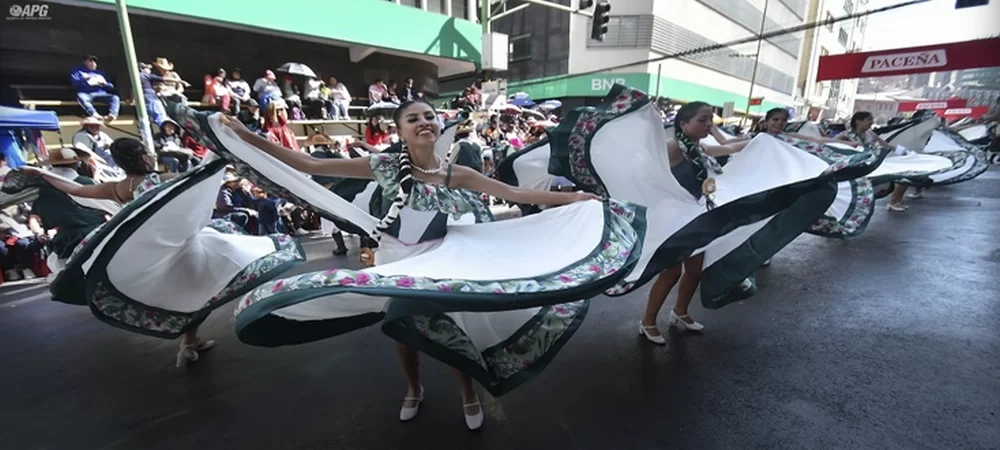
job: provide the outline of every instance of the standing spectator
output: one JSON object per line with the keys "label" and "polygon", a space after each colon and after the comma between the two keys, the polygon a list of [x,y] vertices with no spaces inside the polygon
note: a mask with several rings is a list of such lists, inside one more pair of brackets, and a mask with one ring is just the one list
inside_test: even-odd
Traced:
{"label": "standing spectator", "polygon": [[383,102],[388,102],[389,100],[388,92],[383,79],[379,78],[373,84],[369,86],[368,93],[370,106]]}
{"label": "standing spectator", "polygon": [[153,83],[161,83],[169,81],[158,74],[152,74],[152,65],[145,63],[139,63],[140,74],[140,82],[142,89],[147,114],[153,122],[159,127],[167,117],[164,106],[154,90]]}
{"label": "standing spectator", "polygon": [[332,109],[329,110],[330,115],[335,119],[340,119],[349,120],[349,108],[351,101],[351,96],[346,86],[335,77],[331,76],[326,88],[328,91],[328,98],[331,103]]}
{"label": "standing spectator", "polygon": [[404,82],[403,86],[397,90],[396,94],[399,100],[403,102],[413,101],[418,98],[417,92],[414,88],[414,80],[411,78],[407,78]]}
{"label": "standing spectator", "polygon": [[100,120],[94,117],[89,117],[84,119],[80,122],[82,129],[75,133],[72,140],[73,146],[88,149],[100,158],[103,163],[111,167],[116,167],[114,160],[111,156],[109,149],[113,141],[108,134],[101,129],[104,125]]}
{"label": "standing spectator", "polygon": [[284,100],[280,99],[274,99],[267,105],[264,121],[264,131],[268,140],[272,142],[293,150],[299,150],[299,145],[296,137],[293,131],[287,126],[288,118],[288,107]]}
{"label": "standing spectator", "polygon": [[112,121],[118,116],[120,103],[119,96],[108,91],[115,87],[109,82],[105,73],[97,69],[98,58],[93,55],[85,55],[83,59],[83,64],[72,71],[70,77],[72,84],[77,91],[77,98],[87,115],[100,119],[101,117],[92,104],[93,100],[106,100],[109,104],[109,113],[106,117],[106,121]]}
{"label": "standing spectator", "polygon": [[158,82],[153,82],[152,85],[158,96],[162,98],[179,97],[182,102],[186,103],[187,99],[184,93],[185,87],[191,85],[183,80],[178,73],[173,71],[174,66],[167,58],[161,57],[157,57],[152,64],[155,73],[164,79],[164,81]]}
{"label": "standing spectator", "polygon": [[266,70],[264,76],[256,80],[252,90],[257,94],[257,98],[261,108],[267,110],[269,102],[274,99],[282,98],[282,91],[276,82],[276,76],[272,70]]}
{"label": "standing spectator", "polygon": [[228,80],[227,85],[231,96],[234,109],[234,112],[238,114],[241,110],[241,105],[250,101],[251,99],[250,95],[251,91],[249,84],[244,80],[242,79],[241,68],[234,68],[232,71],[230,80]]}

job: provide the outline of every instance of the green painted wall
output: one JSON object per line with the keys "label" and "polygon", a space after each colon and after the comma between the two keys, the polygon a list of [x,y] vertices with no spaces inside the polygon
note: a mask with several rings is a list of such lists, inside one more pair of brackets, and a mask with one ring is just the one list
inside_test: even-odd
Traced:
{"label": "green painted wall", "polygon": [[[282,0],[278,2],[240,2],[201,0],[126,0],[131,13],[136,8],[218,22],[225,22],[251,27],[291,33],[422,54],[470,61],[479,63],[481,59],[481,27],[476,23],[393,3],[385,0]],[[114,0],[80,0],[84,3],[98,3],[114,6]]]}

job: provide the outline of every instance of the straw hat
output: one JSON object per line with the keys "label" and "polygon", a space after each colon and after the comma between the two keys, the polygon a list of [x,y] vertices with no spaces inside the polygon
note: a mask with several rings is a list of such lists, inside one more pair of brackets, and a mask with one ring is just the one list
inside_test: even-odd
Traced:
{"label": "straw hat", "polygon": [[304,144],[307,148],[309,146],[322,145],[326,145],[331,146],[335,143],[331,138],[323,134],[312,134],[305,140]]}
{"label": "straw hat", "polygon": [[87,117],[81,120],[80,123],[81,126],[93,125],[104,126],[104,122],[98,118],[94,117],[90,116],[92,117]]}
{"label": "straw hat", "polygon": [[151,66],[167,71],[171,71],[175,66],[166,59],[168,58],[161,57],[157,57]]}
{"label": "straw hat", "polygon": [[72,148],[63,148],[56,151],[50,152],[49,155],[48,164],[53,166],[74,165],[80,162],[76,151]]}

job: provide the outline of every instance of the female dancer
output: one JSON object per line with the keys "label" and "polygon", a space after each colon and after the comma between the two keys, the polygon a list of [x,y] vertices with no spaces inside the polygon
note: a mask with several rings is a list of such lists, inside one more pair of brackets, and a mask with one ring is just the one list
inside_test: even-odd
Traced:
{"label": "female dancer", "polygon": [[[159,184],[179,175],[175,173],[157,174],[154,169],[155,163],[154,158],[139,141],[129,138],[119,138],[110,145],[110,153],[116,165],[125,171],[126,176],[123,180],[95,185],[79,185],[68,183],[44,171],[37,171],[50,185],[67,194],[78,197],[111,200],[124,205]],[[211,349],[215,344],[213,340],[203,341],[197,335],[198,327],[196,326],[183,334],[180,351],[177,356],[177,364],[179,368],[189,361],[198,361],[198,353]]]}
{"label": "female dancer", "polygon": [[[870,112],[864,111],[859,111],[854,114],[850,120],[849,128],[836,136],[836,140],[842,141],[864,146],[876,146],[886,148],[892,148],[893,146],[882,139],[870,129],[874,122],[874,117]],[[907,190],[908,186],[901,184],[897,184],[892,192],[887,208],[889,211],[900,212],[905,212],[909,207],[902,204],[903,198]]]}
{"label": "female dancer", "polygon": [[[733,154],[743,149],[749,141],[729,145],[711,146],[700,145],[699,141],[710,135],[713,128],[713,112],[711,106],[704,102],[697,101],[686,104],[676,112],[674,138],[667,143],[668,155],[672,173],[680,185],[697,199],[702,199],[703,183],[710,179],[709,171],[720,172],[719,166],[714,157]],[[670,313],[669,323],[690,331],[701,331],[704,327],[689,316],[688,308],[701,277],[704,255],[700,253],[691,257],[682,263],[661,272],[651,289],[645,313],[639,324],[639,333],[655,344],[662,345],[667,343],[656,326],[656,318],[667,296],[679,280],[677,300]]]}
{"label": "female dancer", "polygon": [[[402,142],[402,152],[376,154],[366,158],[344,159],[320,159],[286,149],[262,139],[234,120],[224,119],[226,124],[242,139],[296,169],[310,174],[368,179],[375,179],[394,200],[385,217],[377,225],[378,234],[388,234],[390,238],[381,240],[379,251],[375,254],[378,265],[410,257],[431,250],[445,233],[445,215],[457,209],[475,213],[478,219],[489,219],[476,191],[519,203],[558,205],[600,198],[588,193],[561,193],[517,188],[488,178],[470,168],[445,163],[435,154],[434,147],[441,131],[435,108],[422,99],[402,104],[393,114]],[[416,417],[424,394],[419,375],[419,362],[417,350],[399,343],[396,348],[408,387],[400,413],[400,420],[407,421]],[[460,386],[466,423],[470,429],[478,429],[483,423],[483,413],[469,376],[456,370],[456,375]],[[430,212],[436,216],[429,225],[401,221],[401,212],[414,213],[413,206],[421,204],[436,209]],[[417,231],[418,240],[406,243],[404,236],[412,235],[409,231]],[[414,227],[428,227],[428,230],[414,230]],[[424,213],[425,208],[418,208],[416,213]]]}

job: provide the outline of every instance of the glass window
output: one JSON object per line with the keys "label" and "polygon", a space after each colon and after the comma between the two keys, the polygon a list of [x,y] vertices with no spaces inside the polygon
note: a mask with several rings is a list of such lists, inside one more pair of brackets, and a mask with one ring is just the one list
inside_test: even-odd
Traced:
{"label": "glass window", "polygon": [[446,12],[445,4],[449,0],[426,0],[427,8],[429,12],[439,13],[442,14]]}
{"label": "glass window", "polygon": [[468,5],[466,0],[450,0],[452,9],[451,16],[454,17],[464,19],[467,17],[467,7]]}
{"label": "glass window", "polygon": [[419,0],[400,0],[399,4],[406,6],[417,7],[421,6],[419,4]]}
{"label": "glass window", "polygon": [[532,59],[531,39],[531,34],[525,34],[516,36],[509,39],[510,53],[509,62],[528,60]]}

